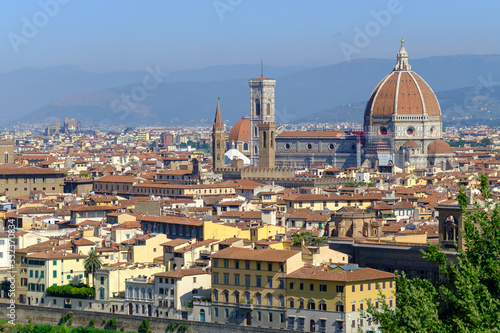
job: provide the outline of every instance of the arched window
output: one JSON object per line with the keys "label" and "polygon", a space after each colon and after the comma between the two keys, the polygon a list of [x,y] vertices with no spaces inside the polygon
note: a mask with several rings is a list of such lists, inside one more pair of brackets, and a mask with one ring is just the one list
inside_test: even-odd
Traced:
{"label": "arched window", "polygon": [[250,304],[250,294],[249,292],[245,292],[245,302],[246,304]]}
{"label": "arched window", "polygon": [[267,294],[267,304],[268,306],[272,306],[273,304],[273,299],[272,294],[268,293],[270,294]]}
{"label": "arched window", "polygon": [[271,114],[271,105],[269,102],[266,106],[266,114],[269,115]]}
{"label": "arched window", "polygon": [[133,289],[134,288],[130,287],[128,289],[128,296],[129,298],[133,298]]}
{"label": "arched window", "polygon": [[279,305],[280,307],[284,307],[285,305],[284,297],[283,295],[279,295]]}
{"label": "arched window", "polygon": [[337,301],[336,310],[338,312],[344,312],[344,307],[342,302],[340,300],[338,303]]}
{"label": "arched window", "polygon": [[218,302],[218,290],[215,289],[213,292],[213,297],[215,302]]}
{"label": "arched window", "polygon": [[4,154],[4,163],[7,164],[9,163],[9,154],[10,153],[6,152]]}
{"label": "arched window", "polygon": [[[139,298],[139,289],[137,286],[134,291],[135,293],[135,298]],[[136,312],[138,312],[137,310]]]}
{"label": "arched window", "polygon": [[104,288],[100,288],[99,291],[100,295],[100,299],[104,299],[105,297],[105,292]]}
{"label": "arched window", "polygon": [[145,288],[141,288],[141,298],[144,298],[142,299],[146,298],[146,292]]}
{"label": "arched window", "polygon": [[311,299],[310,301],[309,299],[308,305],[308,309],[313,310],[315,310],[315,301]]}
{"label": "arched window", "polygon": [[290,298],[289,301],[289,306],[290,308],[294,308],[295,306],[294,302],[294,298]]}
{"label": "arched window", "polygon": [[234,303],[238,304],[239,302],[240,304],[240,293],[237,291],[235,291],[234,294]]}
{"label": "arched window", "polygon": [[260,116],[261,112],[261,107],[260,100],[258,99],[255,100],[255,105],[256,115],[259,116]]}
{"label": "arched window", "polygon": [[270,147],[273,148],[274,136],[274,131],[271,131],[271,136]]}
{"label": "arched window", "polygon": [[249,148],[248,143],[244,143],[243,145],[243,149],[244,151],[248,151]]}
{"label": "arched window", "polygon": [[153,294],[152,289],[148,289],[148,299],[152,299],[153,298]]}
{"label": "arched window", "polygon": [[260,307],[261,303],[261,295],[260,293],[256,293],[256,305],[259,305]]}
{"label": "arched window", "polygon": [[267,132],[265,131],[263,131],[263,148],[267,148]]}
{"label": "arched window", "polygon": [[254,147],[254,153],[257,154],[258,154],[258,148],[256,144]]}

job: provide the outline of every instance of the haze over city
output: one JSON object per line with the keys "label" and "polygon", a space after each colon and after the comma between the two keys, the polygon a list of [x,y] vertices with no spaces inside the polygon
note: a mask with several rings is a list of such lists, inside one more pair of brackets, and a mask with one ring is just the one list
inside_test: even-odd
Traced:
{"label": "haze over city", "polygon": [[[500,45],[495,42],[500,24],[496,18],[500,4],[494,2],[472,6],[469,1],[442,2],[397,0],[393,1],[350,2],[324,1],[266,1],[224,0],[183,2],[179,1],[92,1],[54,1],[57,5],[42,6],[36,1],[27,2],[9,1],[0,3],[0,72],[8,72],[28,66],[41,67],[73,65],[89,71],[103,72],[117,70],[142,70],[148,63],[160,64],[164,71],[199,68],[216,65],[259,64],[262,57],[267,65],[280,66],[325,66],[348,60],[341,48],[342,43],[351,45],[360,51],[352,55],[352,59],[369,58],[394,58],[385,50],[393,50],[395,42],[403,37],[412,44],[412,58],[461,54],[500,54]],[[359,31],[368,32],[367,40],[360,39],[357,45],[355,39]],[[35,29],[26,28],[31,23]]]}
{"label": "haze over city", "polygon": [[451,333],[500,332],[500,45],[498,41],[500,4],[398,0],[356,2],[279,0],[107,1],[36,0],[0,3],[0,294],[0,332],[95,333],[124,332],[135,333],[279,333],[308,332],[341,333]]}

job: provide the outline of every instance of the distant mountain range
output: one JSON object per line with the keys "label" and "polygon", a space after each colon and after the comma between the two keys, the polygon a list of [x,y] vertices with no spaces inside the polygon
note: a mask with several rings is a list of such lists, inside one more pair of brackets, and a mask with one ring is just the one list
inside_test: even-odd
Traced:
{"label": "distant mountain range", "polygon": [[[0,74],[0,109],[5,121],[41,123],[54,123],[65,116],[78,118],[82,123],[118,125],[181,125],[211,123],[215,112],[217,97],[221,97],[221,110],[224,118],[230,125],[249,113],[249,96],[248,79],[260,76],[260,65],[232,65],[164,73],[155,81],[151,78],[145,81],[148,71],[97,73],[92,73],[70,66],[63,66],[43,69],[27,68],[15,72]],[[276,117],[278,122],[287,123],[307,121],[325,122],[348,121],[361,122],[366,100],[378,82],[392,70],[395,60],[379,59],[364,59],[315,68],[264,66],[264,76],[276,78]],[[409,60],[413,70],[423,77],[436,93],[441,104],[445,123],[471,124],[475,122],[493,124],[500,120],[500,84],[500,55],[458,55]]]}

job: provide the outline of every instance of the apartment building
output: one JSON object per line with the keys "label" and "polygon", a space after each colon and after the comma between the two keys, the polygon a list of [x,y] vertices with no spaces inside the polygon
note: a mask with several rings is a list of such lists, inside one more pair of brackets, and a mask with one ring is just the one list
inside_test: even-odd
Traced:
{"label": "apartment building", "polygon": [[394,274],[369,268],[360,268],[355,265],[342,265],[318,266],[307,265],[291,273],[286,276],[287,314],[287,329],[294,330],[316,332],[341,332],[348,333],[362,331],[376,327],[375,323],[362,317],[361,312],[367,309],[367,305],[369,298],[378,309],[380,303],[379,290],[385,295],[390,307],[395,307],[395,291]]}
{"label": "apartment building", "polygon": [[286,308],[285,304],[286,294],[285,276],[302,267],[301,252],[297,251],[274,250],[270,249],[252,250],[244,248],[229,247],[211,255],[212,263],[212,321],[218,323],[225,323],[238,325],[264,327],[281,329],[286,327]]}

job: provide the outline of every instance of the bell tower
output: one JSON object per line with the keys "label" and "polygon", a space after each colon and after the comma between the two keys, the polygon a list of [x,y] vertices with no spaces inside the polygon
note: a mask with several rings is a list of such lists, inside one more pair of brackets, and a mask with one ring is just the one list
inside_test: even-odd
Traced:
{"label": "bell tower", "polygon": [[276,80],[267,78],[263,76],[262,63],[261,66],[261,77],[249,80],[250,94],[250,113],[251,131],[250,146],[251,152],[250,157],[252,165],[257,166],[261,166],[259,163],[260,146],[259,141],[259,124],[270,123],[275,123],[275,90]]}
{"label": "bell tower", "polygon": [[275,140],[276,124],[273,122],[266,122],[258,125],[259,129],[259,148],[260,152],[259,157],[259,167],[270,168],[275,168]]}
{"label": "bell tower", "polygon": [[221,169],[225,168],[225,135],[224,126],[220,110],[219,99],[217,103],[216,113],[213,125],[212,138],[212,150],[213,168],[214,172]]}

